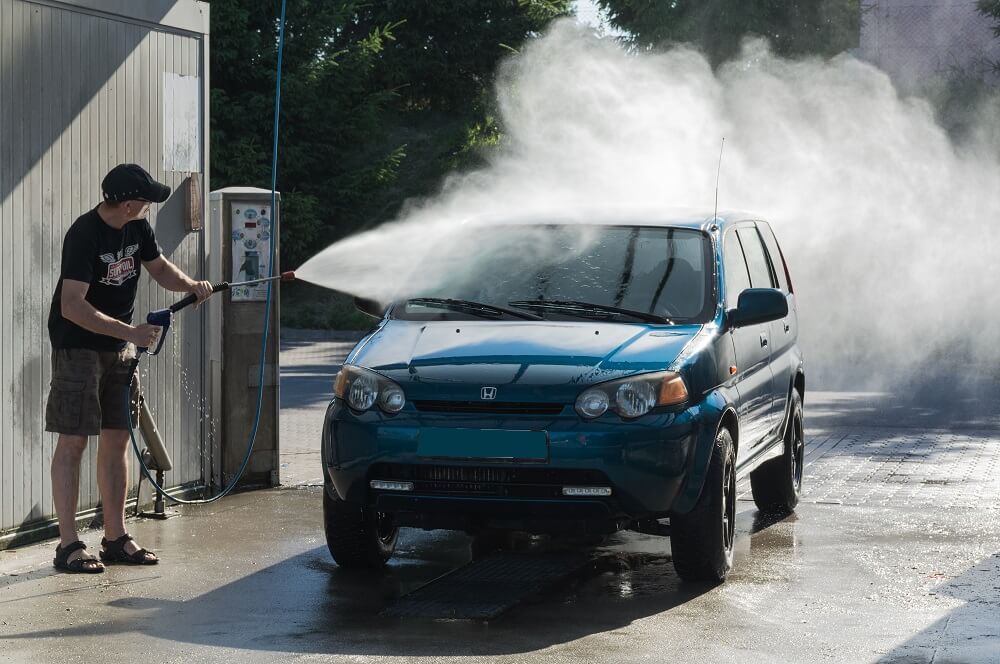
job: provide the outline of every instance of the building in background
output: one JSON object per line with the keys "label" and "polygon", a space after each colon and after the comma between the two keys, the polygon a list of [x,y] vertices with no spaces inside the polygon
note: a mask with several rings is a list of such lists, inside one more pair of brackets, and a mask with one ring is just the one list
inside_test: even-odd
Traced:
{"label": "building in background", "polygon": [[1000,40],[994,34],[991,19],[978,12],[976,0],[863,0],[860,57],[876,65],[891,75],[903,89],[913,89],[934,78],[944,78],[958,73],[982,77],[995,82],[1000,82],[993,65],[1000,60]]}
{"label": "building in background", "polygon": [[[207,103],[209,4],[193,0],[0,0],[0,547],[53,533],[50,464],[56,436],[44,431],[44,411],[51,373],[46,317],[59,274],[62,239],[71,222],[101,201],[101,178],[118,162],[138,162],[174,190],[169,200],[155,208],[150,220],[166,255],[190,275],[204,275],[209,228],[202,228],[209,154]],[[145,364],[143,390],[174,462],[167,479],[170,486],[200,486],[209,475],[212,428],[206,413],[205,308],[179,316],[163,355]],[[96,440],[83,460],[79,507],[83,518],[96,512],[99,497],[95,476]],[[175,300],[144,275],[139,288],[136,319]]]}

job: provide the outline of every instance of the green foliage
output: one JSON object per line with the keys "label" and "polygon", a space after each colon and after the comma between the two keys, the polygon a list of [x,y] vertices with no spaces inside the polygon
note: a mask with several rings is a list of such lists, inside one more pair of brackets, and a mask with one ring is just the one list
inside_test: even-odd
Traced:
{"label": "green foliage", "polygon": [[[293,267],[314,252],[320,229],[337,218],[336,209],[350,207],[372,195],[380,185],[372,175],[396,148],[384,146],[384,119],[394,94],[373,83],[373,72],[379,65],[378,55],[392,31],[384,27],[348,41],[338,36],[338,27],[349,21],[359,3],[318,0],[291,0],[288,9],[282,92],[282,115],[277,188],[285,193],[282,235],[282,264]],[[243,185],[269,187],[275,76],[278,2],[266,0],[218,0],[212,3],[212,186]]]}
{"label": "green foliage", "polygon": [[293,282],[282,286],[281,317],[282,327],[306,329],[366,330],[373,326],[374,321],[354,307],[352,297],[303,282]]}
{"label": "green foliage", "polygon": [[[499,61],[543,30],[552,19],[570,12],[571,0],[301,0],[288,0],[282,86],[282,109],[277,188],[282,191],[281,266],[292,269],[328,243],[392,218],[408,198],[425,196],[437,190],[446,172],[475,165],[501,139],[492,108],[493,77]],[[212,0],[211,137],[213,189],[234,185],[270,187],[273,109],[280,0]],[[318,312],[305,317],[314,323],[326,319]],[[282,312],[294,317],[294,302]]]}
{"label": "green foliage", "polygon": [[860,0],[596,0],[607,13],[611,24],[626,32],[626,39],[639,48],[648,48],[676,42],[689,42],[697,44],[713,63],[720,63],[737,53],[742,39],[748,36],[760,36],[769,39],[777,53],[790,56],[814,54],[832,55],[858,46],[860,26]]}
{"label": "green foliage", "polygon": [[979,12],[995,20],[995,24],[993,29],[996,36],[1000,38],[1000,0],[978,0],[977,7]]}
{"label": "green foliage", "polygon": [[[984,15],[989,17],[994,20],[993,32],[996,37],[1000,39],[1000,0],[980,0],[977,4],[978,11]],[[1000,73],[1000,60],[993,62],[993,66],[997,73]]]}

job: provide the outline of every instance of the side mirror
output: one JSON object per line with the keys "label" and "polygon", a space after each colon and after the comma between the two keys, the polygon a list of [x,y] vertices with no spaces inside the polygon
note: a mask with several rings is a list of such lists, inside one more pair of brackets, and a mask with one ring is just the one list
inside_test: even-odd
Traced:
{"label": "side mirror", "polygon": [[388,306],[381,303],[375,300],[358,297],[354,297],[354,305],[358,310],[367,315],[377,319],[382,319]]}
{"label": "side mirror", "polygon": [[771,288],[754,288],[745,290],[740,294],[737,308],[728,312],[729,322],[734,327],[739,327],[770,322],[784,318],[788,315],[788,305],[786,297],[781,291]]}

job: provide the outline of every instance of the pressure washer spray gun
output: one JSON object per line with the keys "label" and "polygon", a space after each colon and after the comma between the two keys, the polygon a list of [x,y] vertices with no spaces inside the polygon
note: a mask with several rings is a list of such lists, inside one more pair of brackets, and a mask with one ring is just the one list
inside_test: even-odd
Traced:
{"label": "pressure washer spray gun", "polygon": [[[148,447],[140,452],[131,420],[129,420],[129,428],[134,450],[138,456],[143,471],[140,475],[139,488],[144,476],[157,488],[154,504],[154,511],[142,513],[145,517],[163,519],[169,517],[164,508],[164,472],[172,469],[172,462],[153,420],[151,414],[143,396],[139,395],[139,426]],[[161,328],[155,349],[140,348],[131,362],[130,375],[136,371],[142,354],[157,355],[161,351],[174,314],[197,301],[196,294],[190,294],[167,308],[151,312],[147,315],[147,323]],[[234,283],[223,282],[213,286],[213,294],[234,287],[250,286],[273,281],[291,281],[295,279],[294,271],[287,271],[277,276]],[[126,408],[130,408],[131,386],[125,392]],[[173,501],[193,503],[206,501],[186,501],[172,497]],[[155,482],[150,474],[151,470],[156,472]],[[138,515],[138,498],[135,509]]]}
{"label": "pressure washer spray gun", "polygon": [[[172,315],[176,313],[197,301],[197,296],[192,293],[167,308],[150,312],[147,316],[147,323],[162,328],[154,351],[147,348],[138,348],[139,353],[145,353],[149,355],[158,355],[163,346],[172,320]],[[276,276],[234,283],[224,282],[213,285],[213,294],[234,287],[253,286],[271,281],[293,281],[295,277],[294,271],[287,271]]]}

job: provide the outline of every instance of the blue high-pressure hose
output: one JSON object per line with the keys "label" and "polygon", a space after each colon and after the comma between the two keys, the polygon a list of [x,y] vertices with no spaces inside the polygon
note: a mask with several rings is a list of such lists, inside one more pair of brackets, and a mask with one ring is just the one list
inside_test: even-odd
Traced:
{"label": "blue high-pressure hose", "polygon": [[[206,504],[220,499],[230,493],[244,472],[250,458],[258,431],[263,399],[265,361],[269,329],[273,283],[269,280],[267,286],[263,337],[261,343],[256,410],[251,431],[247,443],[247,450],[239,469],[230,482],[219,494],[211,498],[198,500],[187,500],[171,496],[155,481],[149,468],[145,465],[139,447],[132,422],[131,411],[131,382],[125,391],[125,402],[130,438],[142,472],[151,485],[162,495],[176,503],[187,504]],[[276,205],[276,187],[282,67],[285,30],[286,0],[282,0],[279,23],[275,101],[274,111],[271,186],[271,205],[273,229],[273,238],[277,239],[278,234],[279,215],[275,215]],[[270,247],[269,278],[273,277],[277,241],[272,241]],[[137,352],[132,368],[132,374],[135,374],[142,352]]]}

